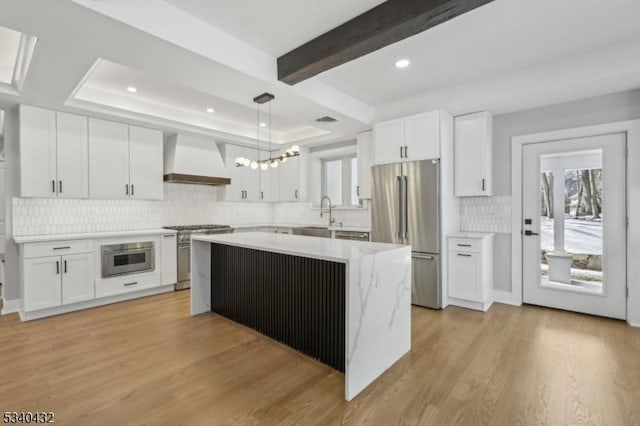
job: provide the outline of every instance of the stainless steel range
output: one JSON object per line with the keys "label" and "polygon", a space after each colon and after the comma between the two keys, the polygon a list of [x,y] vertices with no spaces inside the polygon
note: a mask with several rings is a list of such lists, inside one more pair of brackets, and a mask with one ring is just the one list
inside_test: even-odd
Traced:
{"label": "stainless steel range", "polygon": [[175,286],[175,290],[180,290],[190,288],[191,278],[191,266],[190,262],[191,250],[191,237],[194,235],[206,235],[232,233],[233,229],[229,226],[225,225],[189,225],[185,226],[168,226],[163,228],[178,231],[177,238],[177,268],[178,282]]}

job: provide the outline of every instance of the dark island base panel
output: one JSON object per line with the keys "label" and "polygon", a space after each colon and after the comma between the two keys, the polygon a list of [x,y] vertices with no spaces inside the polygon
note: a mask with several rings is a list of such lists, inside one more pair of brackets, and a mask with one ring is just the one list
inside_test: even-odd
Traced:
{"label": "dark island base panel", "polygon": [[212,311],[254,329],[267,336],[301,352],[343,373],[345,369],[345,264],[219,244],[212,244],[211,253],[212,282],[211,295]]}

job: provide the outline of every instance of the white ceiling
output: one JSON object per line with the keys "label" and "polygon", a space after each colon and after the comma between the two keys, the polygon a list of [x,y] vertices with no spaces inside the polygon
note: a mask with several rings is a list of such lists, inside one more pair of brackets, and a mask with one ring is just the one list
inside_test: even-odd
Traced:
{"label": "white ceiling", "polygon": [[18,32],[5,27],[0,27],[0,83],[10,84],[13,80],[14,71],[17,59],[21,34]]}
{"label": "white ceiling", "polygon": [[[24,103],[73,112],[89,112],[96,116],[155,126],[164,130],[185,130],[243,142],[255,137],[255,108],[251,98],[265,91],[274,93],[274,139],[279,142],[326,143],[349,138],[375,121],[442,107],[455,114],[486,109],[496,114],[640,87],[640,0],[498,0],[437,27],[290,87],[277,81],[276,57],[383,2],[379,0],[273,0],[267,1],[234,0],[71,0],[4,0],[0,17],[0,24],[37,37],[38,44],[24,88],[20,94],[0,94],[0,107]],[[316,124],[315,118],[331,114],[341,121],[330,125]],[[401,71],[392,66],[399,58],[410,58],[412,65]],[[139,86],[139,92],[133,97],[123,89],[130,85]],[[210,103],[217,111],[213,116],[203,112]]]}
{"label": "white ceiling", "polygon": [[[560,65],[573,58],[579,58],[586,54],[596,54],[632,41],[640,41],[640,0],[497,0],[496,1],[425,32],[323,73],[319,78],[328,84],[377,108],[383,107],[387,104],[421,94],[423,98],[449,91],[453,94],[457,88],[502,77],[508,78],[517,73],[552,64]],[[574,69],[574,76],[557,75],[564,83],[571,85],[577,75],[590,75],[590,69]],[[394,68],[394,62],[401,58],[411,59],[411,67],[400,70]],[[618,67],[617,63],[610,63],[610,67]],[[461,106],[453,105],[456,110]]]}
{"label": "white ceiling", "polygon": [[[269,104],[260,107],[260,121],[258,122],[257,104],[251,102],[251,97],[238,103],[216,96],[216,86],[211,87],[211,94],[161,79],[152,74],[104,60],[99,60],[73,96],[74,100],[160,118],[201,128],[233,134],[255,139],[259,127],[261,140],[268,140]],[[291,143],[303,139],[321,136],[330,132],[272,113],[272,140],[276,143]],[[128,92],[127,87],[133,87],[138,90],[134,93]],[[215,113],[208,113],[206,108],[213,108]],[[259,122],[266,125],[260,128]],[[275,99],[271,105],[277,104]]]}
{"label": "white ceiling", "polygon": [[278,57],[314,38],[384,2],[384,0],[325,0],[319,1],[281,0],[258,1],[254,0],[166,0],[167,2],[244,41],[273,56]]}

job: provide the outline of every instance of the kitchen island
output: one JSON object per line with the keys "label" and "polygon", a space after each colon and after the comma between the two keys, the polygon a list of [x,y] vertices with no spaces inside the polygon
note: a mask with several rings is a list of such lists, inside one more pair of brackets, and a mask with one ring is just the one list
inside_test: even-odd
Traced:
{"label": "kitchen island", "polygon": [[192,268],[191,315],[214,312],[250,327],[345,374],[345,397],[348,402],[411,349],[411,247],[407,246],[302,236],[253,232],[255,233],[193,236],[191,262]]}

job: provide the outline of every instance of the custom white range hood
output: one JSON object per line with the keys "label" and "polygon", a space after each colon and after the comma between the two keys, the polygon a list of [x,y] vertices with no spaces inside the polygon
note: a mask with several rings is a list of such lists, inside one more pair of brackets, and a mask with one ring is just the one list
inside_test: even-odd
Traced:
{"label": "custom white range hood", "polygon": [[215,140],[190,135],[178,134],[168,138],[164,145],[164,182],[210,185],[229,185],[231,181]]}

